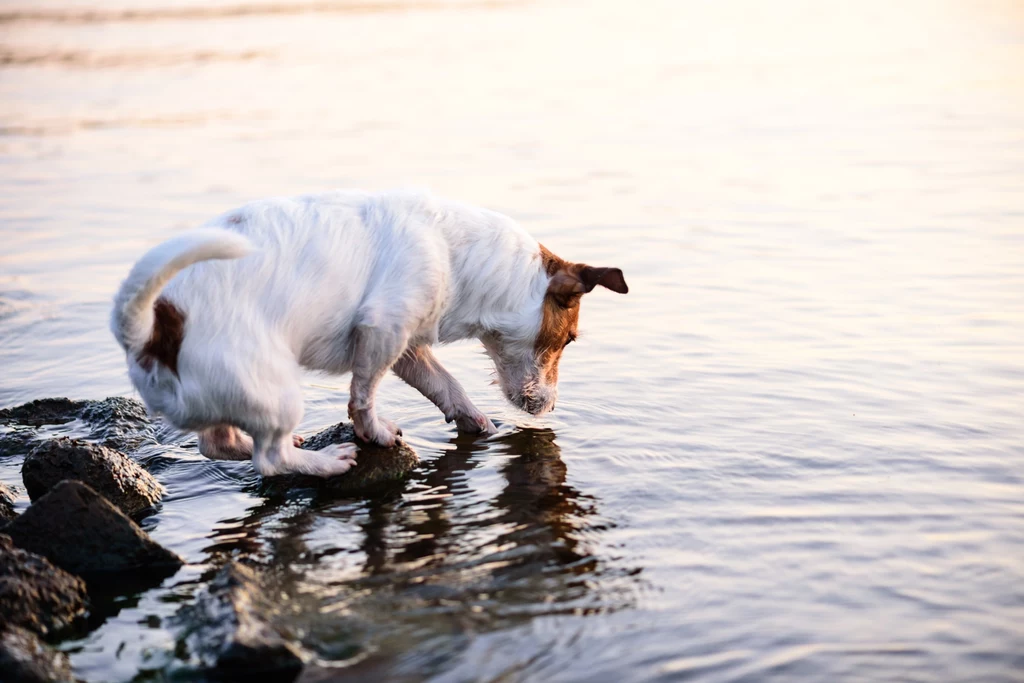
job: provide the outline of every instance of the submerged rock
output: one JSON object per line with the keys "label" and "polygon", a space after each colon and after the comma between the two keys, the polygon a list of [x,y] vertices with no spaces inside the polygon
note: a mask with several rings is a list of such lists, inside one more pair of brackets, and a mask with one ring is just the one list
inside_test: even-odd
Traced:
{"label": "submerged rock", "polygon": [[5,484],[0,481],[0,526],[13,519],[17,516],[14,507],[16,497],[13,491]]}
{"label": "submerged rock", "polygon": [[62,481],[68,479],[79,480],[87,484],[127,514],[133,516],[159,502],[164,491],[162,486],[147,472],[134,461],[118,451],[79,440],[63,437],[43,442],[26,456],[22,469],[23,481],[31,499],[36,500]]}
{"label": "submerged rock", "polygon": [[271,624],[270,609],[263,596],[256,573],[247,566],[234,562],[223,568],[197,598],[196,603],[183,609],[178,617],[185,622],[184,645],[198,658],[200,666],[232,680],[243,676],[262,681],[293,681],[304,667],[299,649],[291,643]]}
{"label": "submerged rock", "polygon": [[[416,467],[419,461],[417,453],[409,446],[403,442],[399,442],[392,449],[366,445],[360,442],[356,465],[346,473],[326,480],[316,480],[332,491],[358,493],[375,491],[381,487],[402,481],[410,471]],[[341,423],[328,428],[305,440],[301,447],[308,450],[318,450],[330,444],[352,442],[356,441],[353,425],[347,423]],[[310,477],[301,477],[302,482],[309,482]]]}
{"label": "submerged rock", "polygon": [[0,627],[22,627],[44,636],[60,631],[75,624],[84,618],[87,601],[85,584],[82,580],[56,567],[45,558],[15,547],[10,537],[0,534]]}
{"label": "submerged rock", "polygon": [[19,517],[3,529],[19,547],[44,556],[68,571],[78,574],[98,574],[127,571],[145,572],[163,576],[172,574],[184,563],[179,557],[156,543],[128,517],[93,489],[79,481],[63,481],[37,500]]}
{"label": "submerged rock", "polygon": [[16,627],[9,627],[0,632],[0,680],[10,683],[61,683],[73,681],[69,660],[66,654],[56,651],[42,643],[36,635],[29,631]]}
{"label": "submerged rock", "polygon": [[[120,450],[133,450],[147,440],[153,440],[153,428],[142,403],[133,399],[122,397],[111,397],[101,400],[74,401],[66,398],[50,398],[36,400],[16,407],[0,410],[0,424],[37,428],[47,425],[61,425],[80,419],[91,429],[86,438],[100,442],[109,447]],[[37,436],[32,431],[21,430],[3,435],[0,439],[0,456],[17,448]]]}
{"label": "submerged rock", "polygon": [[34,430],[21,428],[9,431],[0,435],[0,458],[5,457],[24,454],[31,449],[35,442],[36,434]]}

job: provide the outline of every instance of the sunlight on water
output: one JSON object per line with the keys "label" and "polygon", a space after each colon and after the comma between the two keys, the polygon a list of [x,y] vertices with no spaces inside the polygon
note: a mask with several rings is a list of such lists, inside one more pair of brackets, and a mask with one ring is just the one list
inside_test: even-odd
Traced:
{"label": "sunlight on water", "polygon": [[[130,394],[124,362],[106,328],[110,297],[134,260],[150,245],[249,199],[339,187],[419,187],[507,212],[560,256],[624,269],[631,294],[594,293],[583,306],[581,339],[565,355],[558,412],[530,419],[504,404],[475,345],[443,348],[441,358],[503,430],[493,441],[459,440],[432,406],[394,378],[384,382],[382,411],[400,423],[423,462],[408,483],[384,496],[352,500],[305,489],[263,488],[248,463],[205,462],[191,441],[138,454],[170,491],[145,528],[191,563],[161,587],[120,599],[97,631],[62,645],[85,681],[131,680],[140,671],[185,675],[175,651],[174,615],[229,557],[244,558],[265,568],[286,624],[325,672],[365,679],[514,680],[1013,680],[1024,666],[1024,426],[1024,11],[1018,2],[734,2],[578,0],[574,2],[101,2],[46,0],[0,6],[0,408],[47,396],[90,398]],[[347,380],[310,376],[304,434],[345,418]],[[0,479],[18,485],[20,462],[0,460]]]}

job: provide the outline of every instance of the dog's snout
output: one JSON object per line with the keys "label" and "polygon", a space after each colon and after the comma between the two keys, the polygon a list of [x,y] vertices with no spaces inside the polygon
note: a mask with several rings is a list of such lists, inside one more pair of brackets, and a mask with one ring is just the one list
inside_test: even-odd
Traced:
{"label": "dog's snout", "polygon": [[555,401],[550,395],[542,394],[543,395],[525,396],[519,406],[531,415],[538,416],[548,413],[554,409]]}

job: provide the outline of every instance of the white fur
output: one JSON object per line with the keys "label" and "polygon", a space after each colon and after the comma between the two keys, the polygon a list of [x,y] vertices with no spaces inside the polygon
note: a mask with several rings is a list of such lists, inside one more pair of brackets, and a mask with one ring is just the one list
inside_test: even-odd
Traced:
{"label": "white fur", "polygon": [[[429,398],[462,429],[493,432],[494,427],[430,352],[429,345],[469,338],[481,338],[497,366],[501,386],[510,399],[539,413],[552,407],[556,388],[544,386],[534,350],[549,278],[543,268],[538,243],[513,221],[501,214],[413,193],[334,192],[323,194],[255,202],[211,221],[206,227],[180,235],[151,250],[136,265],[116,296],[111,329],[127,353],[130,377],[151,411],[162,414],[179,428],[202,431],[209,449],[251,447],[255,467],[263,475],[295,471],[328,476],[351,468],[355,449],[342,447],[319,453],[296,449],[291,436],[303,413],[299,367],[336,373],[352,372],[349,411],[361,439],[392,446],[399,430],[376,414],[373,395],[389,368]],[[153,330],[153,301],[160,295],[185,314],[185,333],[178,357],[178,375],[159,363],[139,363],[137,356]],[[225,426],[252,434],[252,446],[241,435],[225,432]]]}
{"label": "white fur", "polygon": [[239,234],[216,228],[205,228],[191,231],[171,239],[148,252],[134,267],[116,295],[110,328],[117,339],[126,350],[139,351],[150,336],[154,320],[153,305],[164,287],[173,276],[183,269],[195,263],[207,260],[241,258],[252,251],[252,245],[247,239]]}

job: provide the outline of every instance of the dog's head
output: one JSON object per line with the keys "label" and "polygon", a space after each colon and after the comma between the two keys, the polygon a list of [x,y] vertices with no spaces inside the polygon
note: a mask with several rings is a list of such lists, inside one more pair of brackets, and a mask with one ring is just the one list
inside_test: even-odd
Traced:
{"label": "dog's head", "polygon": [[553,410],[557,397],[558,365],[565,348],[576,339],[581,297],[599,285],[624,295],[629,289],[619,268],[596,267],[566,261],[556,256],[541,245],[540,250],[542,266],[548,281],[538,311],[531,310],[530,314],[534,319],[524,328],[531,331],[527,334],[504,334],[497,332],[486,336],[483,340],[486,350],[495,363],[499,383],[508,400],[521,409],[534,415],[539,415]]}

